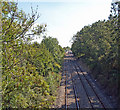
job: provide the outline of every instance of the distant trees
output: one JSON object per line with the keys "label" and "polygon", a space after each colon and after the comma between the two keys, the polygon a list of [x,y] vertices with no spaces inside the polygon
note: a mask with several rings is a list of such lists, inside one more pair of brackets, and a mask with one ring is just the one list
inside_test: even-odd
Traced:
{"label": "distant trees", "polygon": [[[53,102],[55,98],[55,93],[56,89],[59,85],[60,75],[58,74],[61,69],[61,61],[63,57],[64,53],[62,47],[58,45],[58,43],[57,39],[51,38],[47,38],[40,44],[36,42],[32,43],[31,42],[31,41],[35,35],[41,35],[45,32],[46,28],[46,25],[37,25],[36,27],[32,28],[32,27],[35,22],[39,17],[37,13],[37,11],[33,11],[33,9],[31,14],[27,15],[21,10],[19,10],[16,3],[14,2],[2,2],[2,107],[5,108],[42,108],[47,107],[48,109]],[[49,45],[47,43],[48,41]],[[50,48],[47,47],[49,46]]]}
{"label": "distant trees", "polygon": [[57,39],[56,38],[48,37],[49,38],[44,38],[42,42],[43,43],[44,43],[47,49],[51,52],[54,57],[54,59],[57,63],[58,61],[60,65],[61,63],[61,59],[63,56],[64,51],[60,45],[57,43],[59,43]]}
{"label": "distant trees", "polygon": [[[93,71],[97,74],[95,74],[95,78],[97,78],[106,89],[110,90],[112,94],[118,94],[118,91],[115,90],[118,89],[118,67],[119,69],[118,60],[118,48],[119,33],[118,24],[118,16],[114,16],[111,14],[109,18],[109,20],[98,21],[92,24],[93,25],[86,26],[83,28],[78,32],[73,37],[72,51],[77,58],[82,58],[88,64],[92,71]],[[112,90],[109,88],[113,88]]]}
{"label": "distant trees", "polygon": [[72,49],[68,46],[63,48],[66,52],[67,51]]}

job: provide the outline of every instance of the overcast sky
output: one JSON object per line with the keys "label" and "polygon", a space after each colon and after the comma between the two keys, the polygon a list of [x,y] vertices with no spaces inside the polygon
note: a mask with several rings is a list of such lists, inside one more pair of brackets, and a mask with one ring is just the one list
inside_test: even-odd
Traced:
{"label": "overcast sky", "polygon": [[[37,6],[38,4],[38,12],[39,12],[41,16],[40,17],[37,21],[36,24],[47,24],[47,32],[46,30],[47,36],[51,36],[57,38],[59,42],[59,43],[62,47],[69,46],[71,45],[70,40],[72,39],[73,35],[77,33],[77,31],[79,31],[85,26],[90,25],[95,22],[99,20],[109,19],[108,18],[108,17],[110,13],[110,9],[112,0],[35,0],[18,0],[18,5],[19,9],[23,9],[26,13],[30,13],[31,11],[31,6],[35,9]],[[41,40],[37,39],[38,42],[41,42],[39,41]]]}

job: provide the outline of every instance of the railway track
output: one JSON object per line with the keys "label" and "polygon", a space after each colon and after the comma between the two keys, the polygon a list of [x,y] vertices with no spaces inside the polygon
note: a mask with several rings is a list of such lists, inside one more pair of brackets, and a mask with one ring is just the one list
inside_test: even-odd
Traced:
{"label": "railway track", "polygon": [[[72,82],[72,84],[74,92],[75,99],[76,105],[77,110],[79,110],[79,105],[77,93],[76,91],[75,80],[74,80],[72,72],[71,71],[70,75]],[[70,63],[70,60],[69,61]],[[71,65],[70,64],[70,66],[71,66]]]}
{"label": "railway track", "polygon": [[[88,84],[91,88],[94,94],[99,101],[99,103],[102,107],[103,108],[106,110],[106,109],[111,108],[112,108],[111,104],[109,103],[108,102],[106,98],[99,92],[100,90],[99,91],[96,84],[95,86],[95,82],[94,84],[88,75],[86,75],[87,73],[82,70],[80,66],[76,63],[76,68],[77,66],[84,77]],[[77,71],[79,76],[80,78],[80,75],[78,71]],[[93,106],[92,106],[93,108],[95,107]],[[87,89],[86,90],[87,92]],[[100,107],[100,106],[99,105],[99,107]]]}
{"label": "railway track", "polygon": [[92,80],[89,76],[88,73],[84,72],[81,67],[77,62],[74,57],[69,55],[70,56],[66,56],[65,64],[64,65],[65,81],[65,109],[73,108],[78,110],[82,108],[92,108],[93,110],[97,108],[102,108],[102,110],[108,110],[110,108],[114,108],[111,105],[104,96],[99,89]]}
{"label": "railway track", "polygon": [[[72,74],[69,70],[68,67],[69,69],[69,65],[65,65],[65,108],[66,110],[70,108],[77,108],[75,109],[79,110],[79,105],[77,97],[76,88],[74,82],[75,82],[73,78],[72,79]],[[68,63],[71,61],[67,60],[67,64]],[[71,85],[71,87],[69,88],[69,85]],[[68,90],[68,88],[70,89],[71,89],[72,90]],[[69,93],[72,91],[72,94]],[[74,102],[72,105],[71,102]],[[68,75],[69,73],[69,77]],[[72,100],[71,98],[72,96]]]}

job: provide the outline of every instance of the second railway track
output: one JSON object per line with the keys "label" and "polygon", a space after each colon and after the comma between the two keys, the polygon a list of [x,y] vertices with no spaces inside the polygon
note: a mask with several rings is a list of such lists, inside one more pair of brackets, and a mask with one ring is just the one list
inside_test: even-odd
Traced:
{"label": "second railway track", "polygon": [[109,108],[114,108],[111,105],[104,96],[101,92],[97,86],[96,88],[97,84],[96,86],[95,84],[89,76],[90,75],[86,75],[89,73],[84,72],[81,68],[81,66],[80,66],[72,55],[68,55],[67,57],[66,55],[64,66],[65,70],[64,68],[65,78],[65,107],[66,109],[73,108],[77,109],[78,110],[81,108],[93,108],[91,109],[102,108],[104,110],[108,109]]}

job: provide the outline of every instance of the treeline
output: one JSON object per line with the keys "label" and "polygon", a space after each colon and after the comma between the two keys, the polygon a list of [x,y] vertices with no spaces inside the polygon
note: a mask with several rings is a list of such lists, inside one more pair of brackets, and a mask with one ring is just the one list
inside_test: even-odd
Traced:
{"label": "treeline", "polygon": [[59,73],[61,69],[62,58],[64,57],[64,49],[59,45],[57,40],[56,38],[48,37],[48,38],[44,36],[44,38],[41,43],[33,42],[32,41],[33,38],[37,36],[43,36],[46,29],[46,25],[37,25],[37,26],[33,28],[35,22],[39,17],[37,10],[32,9],[31,14],[26,15],[23,11],[18,9],[17,4],[14,2],[2,2],[2,108],[49,108],[53,103],[55,99],[56,94],[56,90],[59,85],[59,80],[60,82],[61,77]]}
{"label": "treeline", "polygon": [[[86,26],[76,33],[73,37],[72,51],[77,58],[83,59],[84,62],[88,65],[91,70],[91,75],[92,73],[95,78],[95,79],[99,80],[99,81],[104,88],[108,91],[109,95],[117,95],[115,96],[120,97],[120,95],[118,96],[119,88],[118,80],[120,80],[118,77],[119,73],[119,67],[118,63],[119,57],[120,57],[118,53],[119,37],[119,32],[118,19],[118,15],[114,15],[114,17],[112,13],[109,17],[109,19],[107,20],[100,21],[100,20],[96,22],[91,25]],[[112,9],[111,13],[113,11]]]}

